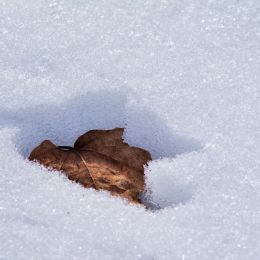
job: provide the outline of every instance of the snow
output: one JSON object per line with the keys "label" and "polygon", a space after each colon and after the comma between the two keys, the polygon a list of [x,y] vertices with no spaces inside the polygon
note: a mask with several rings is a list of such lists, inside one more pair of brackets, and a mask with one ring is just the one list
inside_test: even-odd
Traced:
{"label": "snow", "polygon": [[[0,5],[0,227],[0,259],[148,259],[259,259],[260,251],[260,98],[260,2],[256,0],[239,1],[235,0],[144,0],[140,1],[90,0],[1,0]],[[128,143],[149,149],[154,159],[146,169],[147,191],[143,198],[153,209],[147,210],[141,206],[132,205],[107,193],[85,189],[55,172],[51,172],[26,159],[31,150],[43,140],[47,138],[60,145],[71,145],[79,135],[90,129],[97,128],[107,129],[121,126],[126,128],[125,138]]]}

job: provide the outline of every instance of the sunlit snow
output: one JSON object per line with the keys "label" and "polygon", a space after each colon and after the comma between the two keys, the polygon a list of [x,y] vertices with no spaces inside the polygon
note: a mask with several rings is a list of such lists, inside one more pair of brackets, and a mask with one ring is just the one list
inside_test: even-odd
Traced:
{"label": "sunlit snow", "polygon": [[[260,253],[260,0],[254,0],[88,0],[0,0],[0,259],[141,259],[145,260],[176,259],[235,259],[259,259]],[[44,139],[49,139],[60,145],[72,145],[76,138],[88,130],[96,128],[109,129],[115,127],[126,127],[125,140],[131,144],[150,150],[154,159],[145,170],[147,190],[143,197],[150,209],[130,204],[105,192],[98,192],[71,182],[62,175],[44,168],[26,159],[32,149]]]}

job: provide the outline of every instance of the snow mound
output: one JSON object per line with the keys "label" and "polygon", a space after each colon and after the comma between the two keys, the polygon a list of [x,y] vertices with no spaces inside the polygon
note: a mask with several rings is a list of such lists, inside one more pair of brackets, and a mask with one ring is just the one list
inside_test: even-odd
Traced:
{"label": "snow mound", "polygon": [[[98,1],[66,0],[2,0],[0,4],[0,240],[0,258],[7,259],[225,259],[258,259],[260,252],[260,158],[260,87],[260,20],[259,16],[260,2],[256,0],[240,1],[190,0]],[[56,172],[51,172],[26,159],[31,150],[44,139],[50,139],[60,145],[71,145],[79,135],[90,129],[99,128],[109,129],[115,127],[126,127],[125,140],[131,144],[150,150],[154,159],[146,169],[147,191],[143,198],[154,210],[147,210],[141,206],[132,205],[107,193],[82,188]]]}

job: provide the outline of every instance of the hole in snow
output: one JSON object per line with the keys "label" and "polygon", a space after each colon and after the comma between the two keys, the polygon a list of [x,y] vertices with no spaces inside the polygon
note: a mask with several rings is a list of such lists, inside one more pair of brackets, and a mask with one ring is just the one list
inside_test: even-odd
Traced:
{"label": "hole in snow", "polygon": [[[157,159],[165,157],[174,157],[180,154],[200,150],[202,147],[200,143],[193,139],[175,134],[173,130],[168,127],[163,118],[150,111],[138,108],[128,104],[127,95],[127,90],[123,91],[113,90],[108,91],[104,90],[98,92],[72,98],[61,104],[44,104],[29,108],[6,112],[4,116],[0,116],[0,125],[5,126],[16,127],[21,129],[16,139],[16,144],[18,151],[22,154],[24,158],[27,158],[32,149],[45,139],[49,139],[58,145],[64,146],[69,145],[73,145],[78,136],[91,129],[110,129],[116,127],[125,127],[125,139],[129,144],[144,148],[151,152],[153,159]],[[154,202],[160,208],[179,203],[184,203],[189,200],[192,196],[190,188],[177,183],[170,187],[166,177],[162,174],[157,180],[160,184],[160,189],[174,192],[168,192],[167,198],[172,195],[175,197],[169,200],[164,200],[165,193],[161,195],[161,200]],[[147,194],[143,197],[146,205],[153,205],[152,197]]]}

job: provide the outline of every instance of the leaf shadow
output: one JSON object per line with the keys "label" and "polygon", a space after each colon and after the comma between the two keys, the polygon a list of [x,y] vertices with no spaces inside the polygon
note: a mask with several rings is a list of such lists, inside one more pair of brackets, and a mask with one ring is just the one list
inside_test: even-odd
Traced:
{"label": "leaf shadow", "polygon": [[[165,157],[174,157],[180,154],[201,150],[203,145],[195,139],[175,134],[169,127],[163,118],[152,111],[127,106],[127,101],[128,94],[127,89],[121,91],[117,90],[106,90],[90,93],[87,95],[74,97],[63,103],[57,104],[40,105],[29,108],[5,111],[0,116],[0,127],[14,127],[19,129],[15,142],[16,147],[19,153],[25,158],[27,158],[32,149],[45,139],[48,139],[58,145],[72,145],[78,136],[91,129],[109,129],[117,127],[125,127],[125,140],[131,145],[139,146],[151,152],[153,159],[157,159]],[[192,196],[189,190],[185,191],[185,187],[182,187],[186,196],[180,197],[180,201],[174,199],[174,203],[184,203],[190,200]],[[152,202],[147,200],[147,205]]]}

